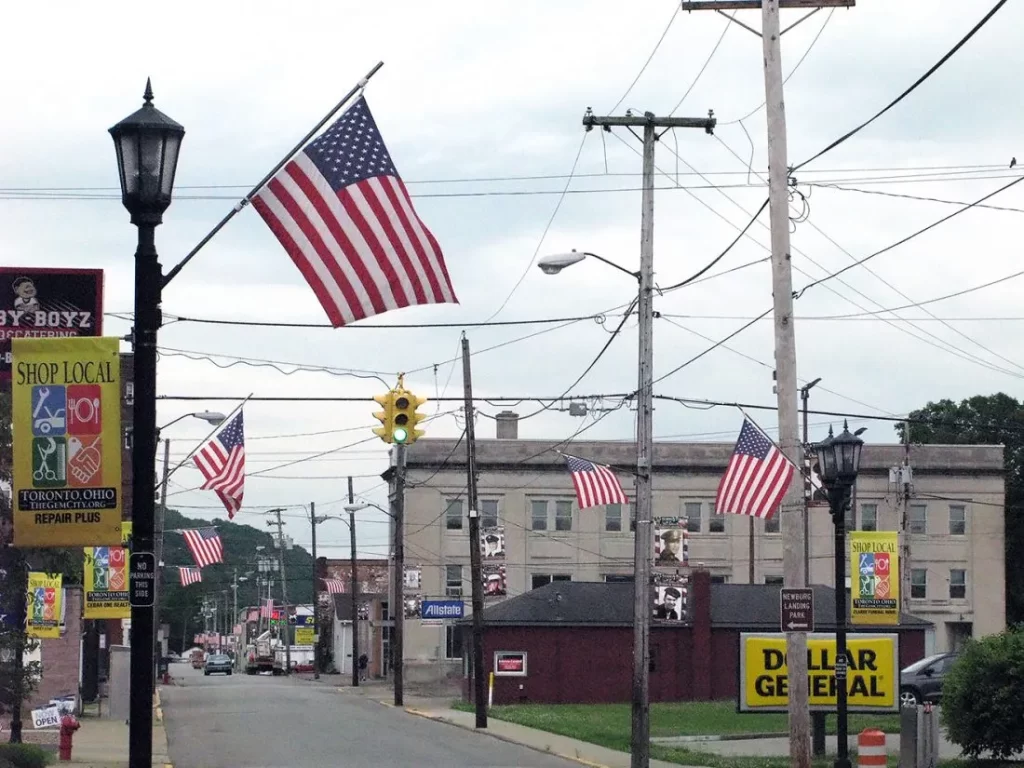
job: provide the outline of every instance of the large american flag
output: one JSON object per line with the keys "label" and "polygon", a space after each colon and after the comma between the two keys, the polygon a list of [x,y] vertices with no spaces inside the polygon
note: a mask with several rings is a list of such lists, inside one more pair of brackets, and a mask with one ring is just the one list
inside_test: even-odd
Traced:
{"label": "large american flag", "polygon": [[609,468],[581,458],[565,455],[576,493],[579,509],[608,504],[627,504],[628,500],[622,487],[615,475]]}
{"label": "large american flag", "polygon": [[342,594],[346,593],[346,585],[344,581],[340,579],[330,578],[323,579],[326,591],[329,594]]}
{"label": "large american flag", "polygon": [[200,568],[183,567],[179,567],[180,585],[185,586],[202,582],[202,574]]}
{"label": "large american flag", "polygon": [[360,98],[323,134],[302,150],[253,198],[251,202],[284,247],[316,295],[334,328],[405,306],[457,302],[438,242],[418,217],[364,98]]}
{"label": "large american flag", "polygon": [[215,563],[223,562],[223,544],[215,528],[207,527],[208,528],[186,529],[182,531],[185,543],[192,554],[197,566],[202,568]]}
{"label": "large american flag", "polygon": [[230,520],[240,510],[243,498],[245,474],[245,457],[243,412],[239,411],[235,417],[223,424],[197,452],[194,458],[195,463],[206,480],[200,489],[215,491],[226,508]]}
{"label": "large american flag", "polygon": [[794,466],[762,431],[748,419],[744,419],[740,434],[725,473],[720,482],[716,497],[716,514],[733,513],[769,519],[778,507],[789,486],[794,474]]}

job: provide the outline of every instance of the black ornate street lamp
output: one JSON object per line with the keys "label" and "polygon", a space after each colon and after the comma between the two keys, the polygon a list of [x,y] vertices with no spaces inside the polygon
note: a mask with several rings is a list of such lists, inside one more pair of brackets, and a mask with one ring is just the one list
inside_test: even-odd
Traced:
{"label": "black ornate street lamp", "polygon": [[848,425],[844,422],[844,431],[837,437],[833,436],[831,428],[827,439],[813,447],[818,459],[818,470],[823,484],[828,494],[830,509],[834,524],[835,538],[835,599],[836,645],[835,675],[837,686],[837,722],[838,754],[834,764],[835,768],[851,768],[848,751],[847,664],[846,624],[847,614],[845,557],[846,549],[845,512],[851,501],[852,490],[858,474],[863,440],[848,431]]}
{"label": "black ornate street lamp", "polygon": [[[160,307],[163,278],[154,239],[155,227],[162,222],[162,214],[170,204],[180,146],[185,132],[184,128],[154,107],[151,83],[147,80],[143,107],[110,129],[116,148],[123,202],[138,230],[138,243],[135,258],[135,317],[133,336],[135,398],[133,406],[132,489],[133,553],[153,553],[154,547],[156,424],[156,370],[157,334],[162,320]],[[150,768],[152,756],[152,701],[154,682],[154,604],[132,605],[131,615],[129,768]]]}

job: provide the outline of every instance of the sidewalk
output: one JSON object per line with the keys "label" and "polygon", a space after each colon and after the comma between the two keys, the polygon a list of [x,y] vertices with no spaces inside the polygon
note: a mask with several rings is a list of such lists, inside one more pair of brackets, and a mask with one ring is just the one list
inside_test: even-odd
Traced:
{"label": "sidewalk", "polygon": [[[452,710],[448,705],[452,699],[424,698],[406,695],[404,699],[404,710],[411,714],[479,733],[483,735],[528,747],[537,751],[571,760],[593,768],[630,768],[631,758],[628,753],[610,749],[568,737],[488,717],[488,728],[479,730],[475,726],[475,713]],[[385,706],[393,707],[393,691],[389,686],[373,685],[346,689],[345,693],[365,696]],[[703,768],[700,766],[685,766],[652,759],[649,764],[653,768]]]}
{"label": "sidewalk", "polygon": [[[72,760],[68,763],[55,763],[82,766],[92,768],[127,768],[129,752],[129,726],[123,721],[85,715],[80,719],[81,727],[75,734],[73,739]],[[171,765],[168,753],[168,745],[158,689],[154,702],[153,749],[152,765],[164,768]]]}

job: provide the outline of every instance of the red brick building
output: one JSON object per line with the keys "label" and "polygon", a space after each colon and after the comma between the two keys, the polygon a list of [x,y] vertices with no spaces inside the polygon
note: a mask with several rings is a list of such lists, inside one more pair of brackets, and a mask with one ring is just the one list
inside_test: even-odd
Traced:
{"label": "red brick building", "polygon": [[[633,628],[633,583],[553,582],[484,610],[484,675],[493,671],[495,652],[526,652],[525,676],[495,676],[494,703],[607,703],[631,700]],[[777,632],[781,629],[779,585],[711,584],[709,572],[698,570],[692,574],[686,622],[651,622],[650,701],[655,702],[680,701],[735,700],[738,692],[739,634],[746,632]],[[932,624],[904,613],[899,627],[857,627],[853,632],[898,632],[900,668],[924,657],[925,632]],[[835,594],[831,587],[813,586],[817,632],[835,632]],[[464,697],[472,700],[470,619],[462,621],[468,675],[464,681]]]}

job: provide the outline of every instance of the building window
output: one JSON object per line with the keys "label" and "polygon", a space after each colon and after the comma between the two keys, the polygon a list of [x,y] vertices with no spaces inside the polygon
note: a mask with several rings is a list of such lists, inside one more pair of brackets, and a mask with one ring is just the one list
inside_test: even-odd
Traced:
{"label": "building window", "polygon": [[548,526],[547,515],[547,500],[531,500],[531,514],[532,520],[531,525],[531,529],[535,531],[546,531]]}
{"label": "building window", "polygon": [[784,585],[784,578],[781,576],[774,576],[766,575],[764,578],[764,584],[769,585]]}
{"label": "building window", "polygon": [[764,533],[779,533],[780,531],[781,510],[778,508],[770,518],[766,518],[764,524]]}
{"label": "building window", "polygon": [[877,504],[862,504],[860,511],[861,522],[860,523],[860,530],[865,531],[877,531]]}
{"label": "building window", "polygon": [[603,580],[607,583],[631,583],[635,580],[632,574],[606,574]]}
{"label": "building window", "polygon": [[965,535],[966,531],[966,507],[963,505],[950,505],[949,510],[949,535]]}
{"label": "building window", "polygon": [[483,500],[479,502],[480,506],[480,524],[482,528],[495,528],[499,526],[498,515],[498,500]]}
{"label": "building window", "polygon": [[462,565],[447,565],[445,568],[445,592],[446,596],[462,596]]}
{"label": "building window", "polygon": [[709,533],[725,533],[725,515],[717,515],[715,509],[715,504],[712,502],[708,504],[709,512]]}
{"label": "building window", "polygon": [[926,569],[911,569],[910,579],[911,581],[911,592],[910,597],[916,599],[922,599],[926,598],[927,592],[927,573]]}
{"label": "building window", "polygon": [[605,531],[614,532],[621,532],[622,528],[622,504],[610,504],[605,506]]}
{"label": "building window", "polygon": [[926,513],[927,508],[925,504],[910,504],[908,514],[908,532],[912,534],[927,534]]}
{"label": "building window", "polygon": [[445,657],[448,659],[461,659],[463,656],[463,634],[460,627],[450,625],[445,627]]}
{"label": "building window", "polygon": [[949,597],[952,599],[966,599],[966,571],[963,569],[950,569],[950,576]]}
{"label": "building window", "polygon": [[710,575],[710,584],[721,584],[728,583],[728,577],[724,575]]}
{"label": "building window", "polygon": [[552,582],[569,582],[573,580],[570,574],[533,574],[531,578],[531,589],[536,589]]}
{"label": "building window", "polygon": [[693,533],[699,533],[701,530],[701,508],[702,506],[700,502],[686,502],[684,505],[684,511],[686,522],[686,531]]}
{"label": "building window", "polygon": [[461,530],[463,527],[463,508],[461,499],[447,499],[446,518],[446,526],[448,530]]}
{"label": "building window", "polygon": [[555,502],[555,531],[572,531],[572,502],[567,500],[559,500]]}

